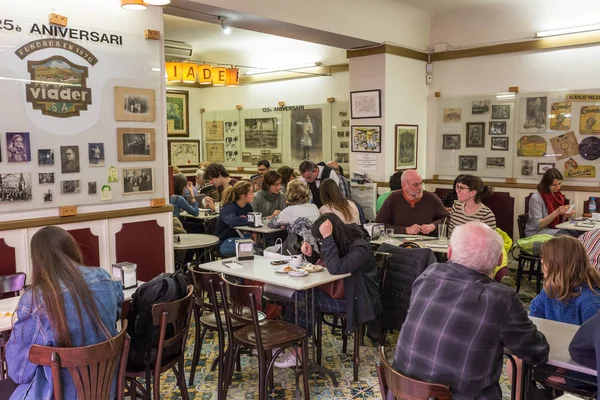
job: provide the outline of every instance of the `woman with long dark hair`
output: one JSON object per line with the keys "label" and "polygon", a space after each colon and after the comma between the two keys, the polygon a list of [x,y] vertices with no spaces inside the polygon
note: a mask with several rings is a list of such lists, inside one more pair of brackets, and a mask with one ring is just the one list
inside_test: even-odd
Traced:
{"label": "woman with long dark hair", "polygon": [[321,200],[323,204],[319,210],[321,214],[332,213],[338,216],[345,224],[360,224],[359,213],[358,209],[355,203],[352,201],[342,197],[337,183],[331,179],[325,179],[321,184],[319,189]]}
{"label": "woman with long dark hair", "polygon": [[[32,275],[30,288],[23,294],[16,309],[12,335],[6,346],[6,359],[9,377],[18,385],[11,399],[48,399],[53,397],[52,369],[29,362],[29,350],[33,345],[60,347],[79,347],[93,345],[110,339],[117,335],[116,322],[120,317],[123,300],[123,290],[120,282],[113,281],[108,273],[102,268],[84,267],[82,253],[74,238],[67,232],[59,227],[48,226],[41,229],[32,237],[31,244]],[[66,400],[77,398],[75,386],[67,371],[62,371],[63,396]]]}
{"label": "woman with long dark hair", "polygon": [[[187,180],[186,176],[182,174],[178,174],[173,177],[173,183],[174,195],[170,196],[169,202],[173,207],[173,215],[178,218],[182,210],[185,211],[194,216],[198,216],[199,212],[199,205],[193,190],[193,183]],[[188,192],[186,196],[184,192]],[[189,197],[189,201],[185,199]]]}
{"label": "woman with long dark hair", "polygon": [[548,234],[555,235],[559,233],[571,234],[571,231],[562,230],[555,227],[568,218],[573,215],[574,211],[568,213],[569,207],[565,202],[565,198],[560,190],[562,183],[563,177],[559,170],[555,168],[551,168],[546,171],[537,187],[538,190],[532,195],[529,201],[529,217],[525,229],[526,236],[532,236],[536,234]]}
{"label": "woman with long dark hair", "polygon": [[[253,211],[252,205],[251,205],[254,195],[251,182],[241,181],[232,186],[228,186],[223,192],[221,204],[221,210],[215,230],[215,235],[219,237],[220,241],[219,251],[221,255],[235,255],[235,241],[241,239],[234,228],[238,226],[246,226],[248,222],[247,214]],[[247,237],[251,237],[248,233]]]}
{"label": "woman with long dark hair", "polygon": [[493,189],[487,185],[484,185],[483,181],[478,177],[473,175],[465,174],[458,177],[454,188],[458,200],[453,206],[449,224],[448,237],[456,227],[471,221],[479,221],[484,223],[496,230],[496,221],[494,213],[486,206],[482,202],[482,198],[493,194]]}

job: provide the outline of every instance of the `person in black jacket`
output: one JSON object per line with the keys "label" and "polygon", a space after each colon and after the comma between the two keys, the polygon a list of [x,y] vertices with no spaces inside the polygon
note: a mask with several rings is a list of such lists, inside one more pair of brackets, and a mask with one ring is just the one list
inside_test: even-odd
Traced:
{"label": "person in black jacket", "polygon": [[[581,325],[572,340],[569,346],[569,353],[572,359],[583,366],[599,371],[600,367],[600,357],[598,357],[600,350],[600,311]],[[593,377],[582,374],[580,374],[579,378],[585,377],[593,379]],[[600,376],[597,376],[597,383],[600,388]]]}

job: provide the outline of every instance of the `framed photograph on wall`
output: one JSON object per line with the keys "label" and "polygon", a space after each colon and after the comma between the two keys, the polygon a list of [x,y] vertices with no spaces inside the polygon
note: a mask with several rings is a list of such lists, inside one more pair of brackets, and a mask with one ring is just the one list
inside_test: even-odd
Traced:
{"label": "framed photograph on wall", "polygon": [[461,171],[477,171],[478,158],[477,156],[465,155],[459,155],[459,161],[458,170]]}
{"label": "framed photograph on wall", "polygon": [[381,126],[367,125],[362,125],[360,126],[351,126],[351,132],[352,152],[366,152],[381,153]]}
{"label": "framed photograph on wall", "polygon": [[442,149],[447,149],[456,150],[461,148],[461,138],[460,134],[443,134],[442,137]]}
{"label": "framed photograph on wall", "polygon": [[166,105],[167,111],[167,136],[182,136],[189,137],[189,95],[188,91],[182,91],[168,90],[167,93]]}
{"label": "framed photograph on wall", "polygon": [[555,164],[553,163],[538,163],[537,166],[537,174],[540,175],[544,175],[545,172],[550,169],[555,167]]}
{"label": "framed photograph on wall", "polygon": [[507,137],[492,137],[491,140],[491,150],[493,150],[508,151],[509,145],[509,138]]}
{"label": "framed photograph on wall", "polygon": [[118,161],[155,161],[155,129],[151,128],[117,128],[118,157]]}
{"label": "framed photograph on wall", "polygon": [[485,122],[479,122],[475,123],[466,123],[466,129],[467,133],[466,142],[466,147],[479,147],[483,148],[485,143]]}
{"label": "framed photograph on wall", "polygon": [[395,170],[415,169],[417,166],[417,157],[418,125],[399,125],[395,125]]}
{"label": "framed photograph on wall", "polygon": [[168,140],[168,165],[175,165],[181,167],[196,167],[199,163],[199,140]]}
{"label": "framed photograph on wall", "polygon": [[146,193],[150,193],[154,192],[154,184],[153,169],[151,168],[127,167],[129,168],[122,168],[122,175],[123,177],[122,182],[123,194],[125,195]]}
{"label": "framed photograph on wall", "polygon": [[506,135],[507,131],[507,126],[506,121],[490,121],[489,124],[489,134],[492,135]]}
{"label": "framed photograph on wall", "polygon": [[127,121],[150,122],[155,122],[156,116],[156,109],[155,90],[151,89],[132,88],[128,87],[116,86],[114,89],[115,121]]}
{"label": "framed photograph on wall", "polygon": [[356,91],[350,93],[351,101],[351,119],[372,118],[381,118],[381,89],[374,90]]}

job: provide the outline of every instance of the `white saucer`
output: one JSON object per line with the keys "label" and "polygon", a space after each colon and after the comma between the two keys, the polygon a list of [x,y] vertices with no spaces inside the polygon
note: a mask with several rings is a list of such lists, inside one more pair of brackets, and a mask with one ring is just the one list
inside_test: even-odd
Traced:
{"label": "white saucer", "polygon": [[308,275],[308,272],[304,270],[295,270],[288,272],[289,275],[295,277],[302,277]]}

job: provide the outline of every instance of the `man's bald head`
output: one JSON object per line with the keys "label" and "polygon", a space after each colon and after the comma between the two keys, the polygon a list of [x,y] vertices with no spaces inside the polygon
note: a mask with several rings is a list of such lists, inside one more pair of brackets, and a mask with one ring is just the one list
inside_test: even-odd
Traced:
{"label": "man's bald head", "polygon": [[422,197],[423,193],[422,179],[419,173],[415,170],[410,169],[404,172],[401,178],[402,188],[406,195],[410,198],[414,200],[420,199]]}

